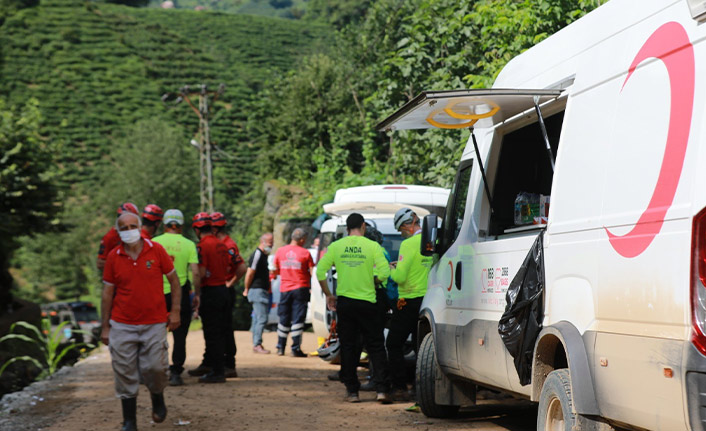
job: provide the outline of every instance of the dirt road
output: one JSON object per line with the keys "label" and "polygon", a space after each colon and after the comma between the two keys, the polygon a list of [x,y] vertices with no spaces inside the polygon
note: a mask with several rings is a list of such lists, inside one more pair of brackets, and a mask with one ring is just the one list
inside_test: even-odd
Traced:
{"label": "dirt road", "polygon": [[[238,349],[237,366],[239,377],[224,384],[204,385],[184,373],[186,385],[181,387],[168,387],[165,394],[169,411],[167,420],[161,424],[151,424],[149,396],[143,386],[138,399],[138,425],[141,430],[290,430],[303,431],[366,430],[396,431],[405,430],[505,430],[522,431],[535,429],[536,409],[524,402],[483,400],[475,407],[462,410],[458,418],[451,420],[428,419],[420,413],[405,412],[410,402],[381,405],[373,401],[374,392],[361,392],[362,404],[343,403],[344,387],[340,382],[330,382],[326,376],[337,369],[316,357],[298,358],[253,354],[249,332],[236,332]],[[120,402],[114,397],[112,372],[107,348],[102,350],[42,387],[41,391],[30,401],[6,415],[0,426],[1,430],[119,430],[121,422]],[[203,350],[203,337],[200,331],[189,334],[186,368],[198,366]],[[304,333],[303,351],[315,350],[315,336],[310,333]],[[274,350],[276,333],[265,333],[265,346]]]}

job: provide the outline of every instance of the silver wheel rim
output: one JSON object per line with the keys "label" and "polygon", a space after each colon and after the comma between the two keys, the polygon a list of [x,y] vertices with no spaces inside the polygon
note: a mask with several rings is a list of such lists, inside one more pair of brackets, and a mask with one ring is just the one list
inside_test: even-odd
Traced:
{"label": "silver wheel rim", "polygon": [[545,431],[564,431],[564,420],[563,411],[560,400],[554,396],[550,401],[547,410],[545,426]]}

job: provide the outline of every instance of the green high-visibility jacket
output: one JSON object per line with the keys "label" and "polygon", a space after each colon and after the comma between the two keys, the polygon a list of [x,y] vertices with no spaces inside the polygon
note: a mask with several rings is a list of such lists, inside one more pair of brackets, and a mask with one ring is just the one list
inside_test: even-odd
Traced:
{"label": "green high-visibility jacket", "polygon": [[326,273],[334,264],[337,272],[337,296],[368,301],[372,303],[376,302],[374,275],[384,284],[390,275],[389,262],[385,259],[382,247],[378,243],[361,236],[348,236],[336,241],[329,245],[328,249],[317,265],[316,278],[323,281],[326,277]]}
{"label": "green high-visibility jacket", "polygon": [[428,275],[434,258],[421,255],[421,234],[417,234],[401,242],[397,266],[391,273],[391,278],[398,283],[398,290],[399,298],[412,298],[423,297],[426,292]]}

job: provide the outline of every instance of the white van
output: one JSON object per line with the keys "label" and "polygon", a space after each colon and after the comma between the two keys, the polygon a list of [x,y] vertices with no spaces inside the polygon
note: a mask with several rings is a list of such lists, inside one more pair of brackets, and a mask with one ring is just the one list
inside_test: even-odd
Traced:
{"label": "white van", "polygon": [[[398,209],[408,207],[413,208],[420,218],[431,213],[442,217],[451,190],[437,187],[394,184],[390,185],[376,185],[355,187],[337,190],[333,203],[323,205],[324,212],[331,217],[322,224],[319,236],[319,246],[314,261],[317,262],[325,253],[330,243],[346,235],[346,217],[353,212],[361,213],[366,221],[378,229],[383,235],[383,246],[389,253],[392,261],[396,261],[402,239],[400,233],[394,229],[393,216]],[[327,337],[334,314],[326,308],[325,297],[316,277],[312,275],[312,288],[309,308],[312,316],[311,322],[315,333],[320,337]],[[335,274],[330,270],[328,283],[335,288]]]}
{"label": "white van", "polygon": [[[628,428],[665,430],[704,429],[706,422],[706,86],[706,2],[702,0],[612,0],[509,62],[490,89],[423,93],[378,125],[380,130],[475,127],[462,156],[443,224],[438,231],[425,219],[423,245],[435,249],[438,260],[432,268],[418,326],[417,393],[423,412],[430,416],[452,416],[461,405],[474,403],[476,386],[489,387],[540,403],[537,429],[555,430]],[[541,326],[523,357],[529,368],[528,384],[521,384],[517,368],[497,330],[506,306],[506,292],[542,231],[544,245],[532,256],[544,264],[536,276],[543,284],[543,293],[535,299]],[[525,204],[538,198],[550,203],[544,219]]]}

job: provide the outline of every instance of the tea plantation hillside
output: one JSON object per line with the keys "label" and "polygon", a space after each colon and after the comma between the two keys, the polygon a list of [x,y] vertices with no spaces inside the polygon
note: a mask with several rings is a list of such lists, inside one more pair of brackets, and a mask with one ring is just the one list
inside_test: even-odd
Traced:
{"label": "tea plantation hillside", "polygon": [[42,0],[40,6],[22,10],[7,19],[0,28],[0,94],[11,104],[20,104],[30,97],[38,99],[43,117],[42,135],[62,144],[61,158],[64,184],[95,181],[110,150],[110,143],[125,127],[145,118],[162,117],[180,124],[188,131],[196,133],[198,124],[195,114],[185,104],[169,109],[160,99],[163,93],[203,83],[215,87],[222,82],[228,87],[216,107],[217,114],[212,124],[212,140],[235,157],[219,170],[217,189],[231,196],[237,195],[249,185],[248,165],[257,149],[248,136],[243,125],[248,113],[248,104],[267,79],[292,68],[299,57],[320,50],[327,28],[284,19],[206,12],[136,8],[71,0]]}

